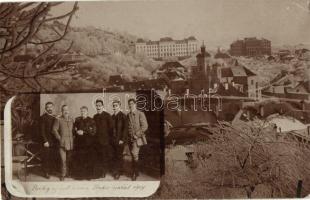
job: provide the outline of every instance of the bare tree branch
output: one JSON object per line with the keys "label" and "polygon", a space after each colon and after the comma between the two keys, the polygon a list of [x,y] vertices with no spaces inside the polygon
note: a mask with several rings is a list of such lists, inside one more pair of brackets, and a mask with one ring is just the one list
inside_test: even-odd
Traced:
{"label": "bare tree branch", "polygon": [[[70,70],[71,66],[64,66],[60,70],[58,65],[71,48],[73,43],[71,42],[67,49],[63,53],[57,52],[53,57],[51,54],[52,50],[55,50],[55,44],[64,39],[69,30],[69,27],[73,16],[78,8],[78,4],[76,1],[72,8],[66,13],[56,16],[49,17],[49,13],[51,9],[56,7],[61,4],[60,2],[38,3],[31,2],[29,3],[8,3],[0,4],[0,26],[3,30],[0,34],[3,38],[3,44],[0,48],[0,72],[4,78],[2,81],[11,79],[19,79],[28,87],[33,90],[44,89],[38,78],[37,77],[64,72]],[[66,20],[64,31],[60,33],[53,27],[52,23],[62,19]],[[41,52],[29,55],[23,53],[23,49],[27,47],[28,44],[32,45],[36,51],[41,50]],[[56,33],[56,38],[51,35],[43,39],[39,39],[41,30],[48,31]],[[27,59],[24,61],[15,61],[16,56],[21,56],[17,59]]]}
{"label": "bare tree branch", "polygon": [[76,1],[75,3],[72,10],[69,15],[64,15],[65,17],[69,16],[69,17],[66,24],[65,29],[62,35],[56,39],[51,40],[47,41],[39,42],[31,41],[28,43],[35,44],[43,44],[54,43],[59,41],[63,39],[67,33],[69,28],[69,26],[71,22],[73,16],[72,12],[73,14],[78,8],[78,4]]}

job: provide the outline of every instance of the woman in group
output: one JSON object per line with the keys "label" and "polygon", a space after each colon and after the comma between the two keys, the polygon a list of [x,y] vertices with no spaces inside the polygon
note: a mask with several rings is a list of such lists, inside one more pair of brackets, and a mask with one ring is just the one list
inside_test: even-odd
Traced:
{"label": "woman in group", "polygon": [[93,173],[94,167],[94,161],[95,163],[94,156],[94,136],[96,132],[96,127],[95,122],[92,118],[88,116],[88,109],[85,105],[80,108],[81,116],[75,119],[74,128],[74,136],[75,134],[74,141],[74,177],[78,179],[89,179],[93,178],[94,172]]}

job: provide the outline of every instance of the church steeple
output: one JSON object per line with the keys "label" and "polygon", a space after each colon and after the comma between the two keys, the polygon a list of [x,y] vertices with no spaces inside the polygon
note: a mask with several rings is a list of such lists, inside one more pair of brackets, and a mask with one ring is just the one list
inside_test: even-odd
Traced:
{"label": "church steeple", "polygon": [[201,52],[203,55],[206,51],[206,48],[204,42],[204,40],[201,47]]}

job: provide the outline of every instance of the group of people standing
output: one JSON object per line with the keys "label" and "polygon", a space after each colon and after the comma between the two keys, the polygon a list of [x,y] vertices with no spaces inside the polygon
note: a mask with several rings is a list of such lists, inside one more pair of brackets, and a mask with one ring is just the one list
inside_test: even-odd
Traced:
{"label": "group of people standing", "polygon": [[43,147],[42,166],[45,178],[50,178],[50,174],[56,172],[58,167],[60,168],[60,180],[63,181],[66,177],[70,177],[80,179],[89,179],[105,177],[108,172],[112,173],[114,179],[119,179],[123,172],[123,153],[125,145],[128,145],[132,159],[131,163],[131,179],[135,181],[139,173],[139,155],[140,147],[147,144],[145,133],[148,127],[148,124],[144,113],[136,109],[136,99],[128,99],[129,113],[127,114],[121,111],[121,102],[117,100],[112,101],[113,113],[111,116],[104,108],[104,103],[100,98],[95,101],[97,113],[91,118],[88,114],[88,109],[85,105],[80,108],[81,115],[74,120],[70,115],[68,105],[61,106],[61,115],[56,117],[54,113],[54,105],[52,101],[45,104],[45,112],[40,118],[40,131],[43,141]]}

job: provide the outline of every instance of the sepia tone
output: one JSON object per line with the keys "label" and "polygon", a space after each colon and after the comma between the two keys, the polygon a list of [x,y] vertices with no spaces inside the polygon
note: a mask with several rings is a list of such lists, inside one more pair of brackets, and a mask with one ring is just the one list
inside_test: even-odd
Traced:
{"label": "sepia tone", "polygon": [[[310,2],[306,0],[233,0],[201,0],[195,1],[182,0],[178,1],[131,1],[15,3],[0,3],[0,60],[1,118],[6,100],[19,93],[96,93],[100,92],[146,94],[147,107],[138,107],[139,111],[145,113],[149,126],[146,136],[148,142],[144,147],[148,153],[143,154],[145,172],[139,177],[127,177],[133,180],[151,180],[161,178],[160,188],[150,198],[162,199],[173,198],[281,198],[304,197],[310,193],[310,162],[309,158],[310,124]],[[16,127],[12,132],[12,138],[25,136],[27,131],[34,130],[37,120],[31,116],[43,114],[45,99],[37,111],[31,105],[32,99],[18,101],[14,122]],[[80,102],[91,104],[87,96],[75,98],[78,105],[72,113],[79,113]],[[24,177],[50,181],[45,177],[35,172]],[[28,158],[23,146],[19,146],[14,152]],[[11,196],[5,192],[5,182],[2,182],[3,195]],[[62,102],[56,96],[54,100],[61,106]],[[75,101],[73,94],[69,99]]]}

